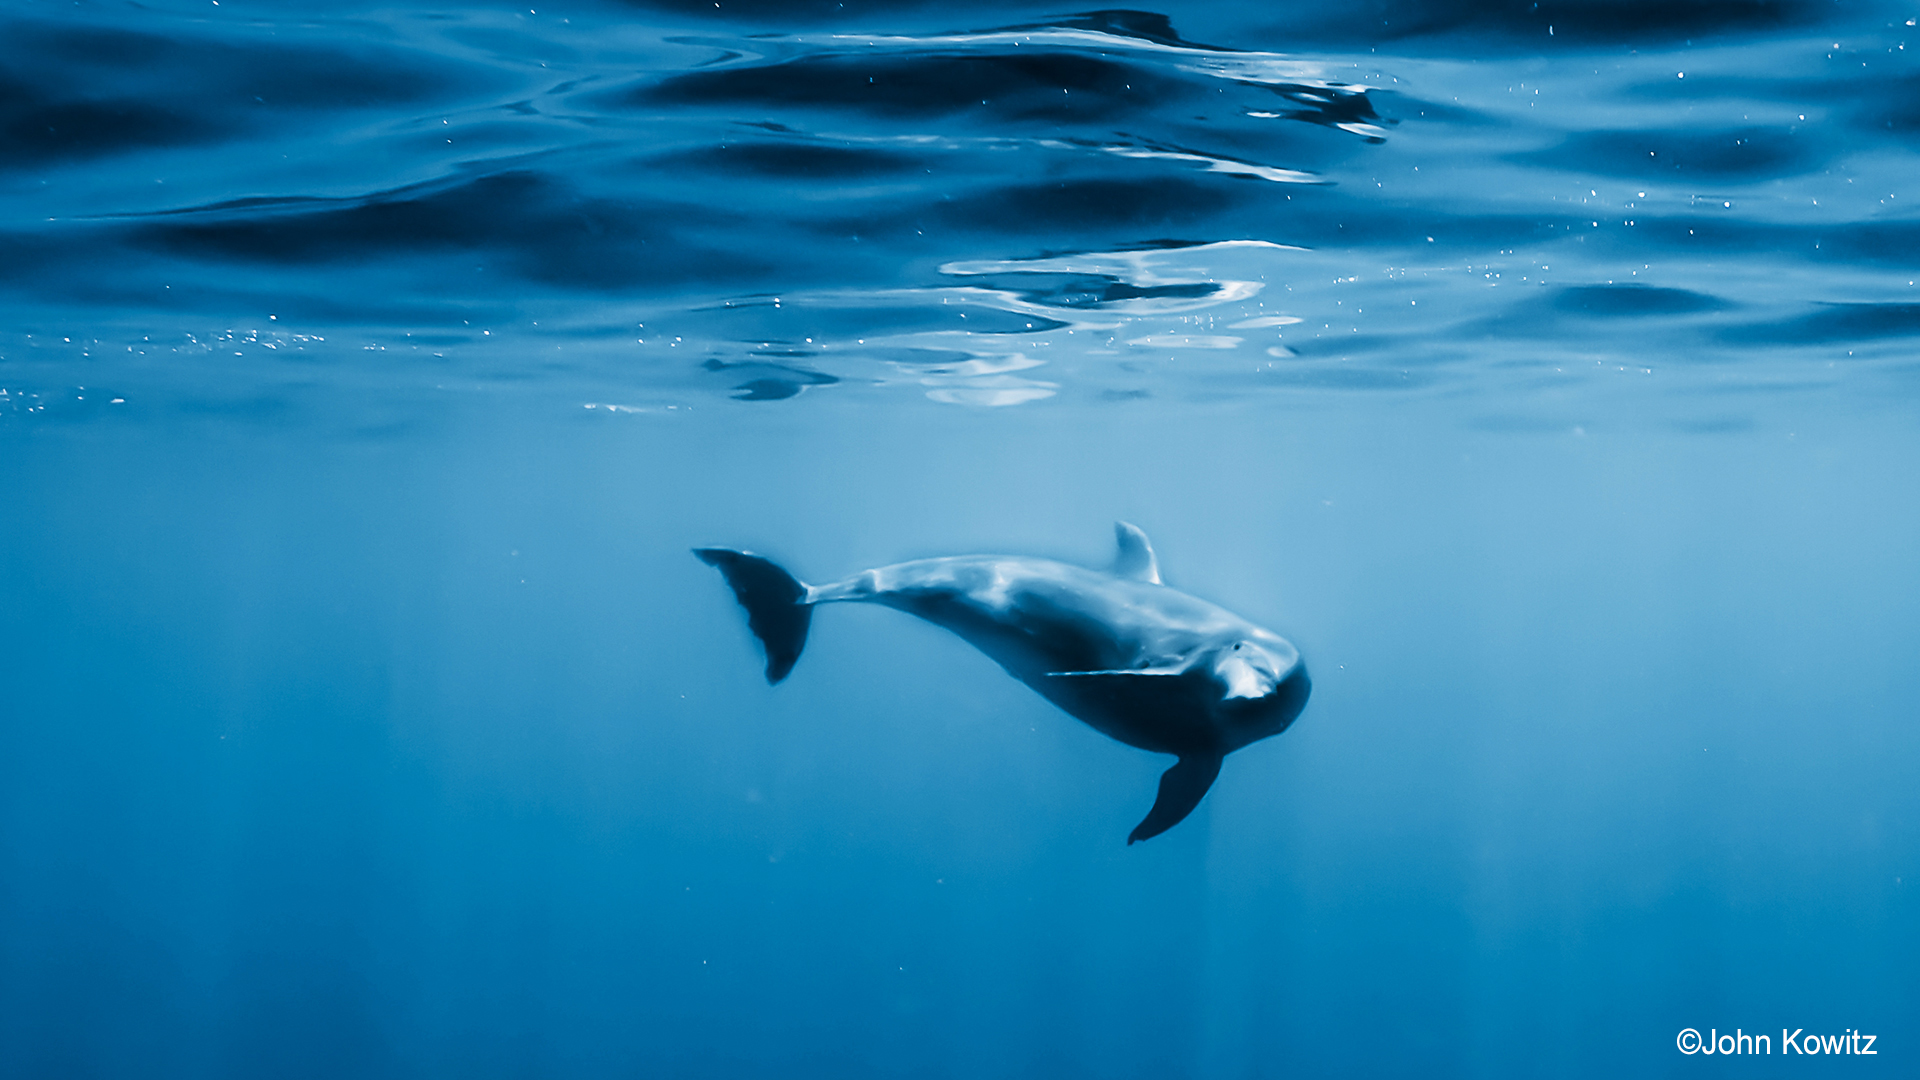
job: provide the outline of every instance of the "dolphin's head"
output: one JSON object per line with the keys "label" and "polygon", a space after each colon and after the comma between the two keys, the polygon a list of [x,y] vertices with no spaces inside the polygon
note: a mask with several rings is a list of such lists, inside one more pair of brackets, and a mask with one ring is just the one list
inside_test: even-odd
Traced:
{"label": "dolphin's head", "polygon": [[1262,639],[1240,639],[1218,645],[1206,662],[1221,695],[1215,711],[1225,721],[1232,740],[1238,747],[1283,732],[1303,710],[1312,686],[1299,653],[1290,643],[1275,636]]}

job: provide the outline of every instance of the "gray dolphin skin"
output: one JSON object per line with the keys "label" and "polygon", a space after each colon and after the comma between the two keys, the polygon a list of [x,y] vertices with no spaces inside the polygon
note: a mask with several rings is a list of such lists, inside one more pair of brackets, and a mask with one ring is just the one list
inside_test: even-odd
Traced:
{"label": "gray dolphin skin", "polygon": [[1034,557],[975,555],[919,560],[868,570],[832,584],[809,586],[766,558],[725,548],[695,548],[694,555],[722,571],[765,650],[769,684],[786,679],[803,650],[814,606],[834,602],[868,602],[902,610],[954,632],[1064,711],[1124,744],[1180,758],[1163,774],[1153,808],[1128,837],[1128,844],[1156,836],[1182,821],[1208,792],[1227,753],[1284,731],[1302,711],[1311,688],[1299,651],[1285,639],[1217,606],[1162,585],[1155,556],[1144,532],[1125,522],[1116,524],[1119,555],[1112,571],[1099,571]]}

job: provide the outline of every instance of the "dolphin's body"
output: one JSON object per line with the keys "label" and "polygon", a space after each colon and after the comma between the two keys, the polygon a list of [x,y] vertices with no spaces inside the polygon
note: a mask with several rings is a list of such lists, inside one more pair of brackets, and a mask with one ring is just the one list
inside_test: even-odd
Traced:
{"label": "dolphin's body", "polygon": [[749,616],[750,627],[766,648],[768,681],[776,684],[789,674],[804,645],[814,605],[830,602],[872,602],[911,613],[961,636],[1046,698],[1097,730],[1128,745],[1180,757],[1162,777],[1155,806],[1129,837],[1129,843],[1158,835],[1185,818],[1209,790],[1225,754],[1285,730],[1304,708],[1311,685],[1298,651],[1286,640],[1219,607],[1162,585],[1146,534],[1133,525],[1116,525],[1120,557],[1110,573],[1043,559],[1012,556],[961,556],[914,561],[868,570],[835,583],[810,587],[765,558],[723,548],[695,549],[696,556],[720,569]]}

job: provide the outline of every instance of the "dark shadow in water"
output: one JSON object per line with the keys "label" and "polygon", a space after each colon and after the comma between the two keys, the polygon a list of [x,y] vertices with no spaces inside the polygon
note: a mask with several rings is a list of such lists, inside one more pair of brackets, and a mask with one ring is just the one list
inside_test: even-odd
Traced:
{"label": "dark shadow in water", "polygon": [[[1858,130],[1906,132],[1920,126],[1920,76],[1888,73],[1879,62],[1885,54],[1844,44],[1834,52],[1834,63],[1854,69],[1852,76],[1841,72],[1819,78],[1689,74],[1684,92],[1685,100],[1722,99],[1769,101],[1821,113],[1807,124],[1811,125],[1838,120]],[[1682,94],[1676,80],[1661,80],[1625,92],[1645,100],[1672,101]],[[1870,69],[1862,62],[1874,62]]]}
{"label": "dark shadow in water", "polygon": [[72,260],[74,245],[67,239],[40,235],[16,233],[0,233],[0,281],[19,282],[32,282],[44,278],[52,269]]}
{"label": "dark shadow in water", "polygon": [[1191,87],[1137,65],[1080,53],[1034,50],[964,53],[936,52],[931,48],[907,53],[808,56],[773,64],[688,72],[618,96],[634,105],[746,105],[830,108],[897,117],[930,117],[970,110],[999,118],[1070,122],[1105,121],[1127,114],[1163,110],[1170,100],[1195,93]]}
{"label": "dark shadow in water", "polygon": [[1088,30],[1124,37],[1130,37],[1157,43],[1197,49],[1210,49],[1214,47],[1184,40],[1175,30],[1168,16],[1148,11],[1121,9],[1109,9],[1089,12],[1058,19],[1049,24],[1037,24],[1010,29],[1043,29],[1049,26]]}
{"label": "dark shadow in water", "polygon": [[[718,373],[725,372],[736,378],[747,377],[744,381],[732,387],[734,399],[748,401],[768,401],[792,398],[808,387],[834,384],[840,381],[838,377],[762,360],[728,361],[709,359],[701,365],[705,370]],[[784,353],[781,355],[808,355],[795,353]]]}
{"label": "dark shadow in water", "polygon": [[1722,213],[1722,200],[1709,198],[1693,213],[1663,217],[1638,217],[1633,228],[1617,228],[1612,221],[1605,230],[1587,230],[1588,221],[1566,221],[1571,235],[1584,235],[1594,251],[1643,253],[1656,247],[1692,255],[1757,253],[1789,265],[1799,259],[1839,263],[1866,263],[1902,267],[1920,267],[1920,221],[1877,220],[1785,225],[1756,222],[1738,213]]}
{"label": "dark shadow in water", "polygon": [[1818,19],[1827,5],[1789,0],[1540,0],[1505,0],[1493,4],[1465,0],[1423,3],[1423,8],[1461,14],[1470,23],[1489,24],[1526,32],[1543,23],[1555,26],[1555,32],[1613,41],[1642,40],[1668,40],[1706,32],[1773,30]]}
{"label": "dark shadow in water", "polygon": [[1683,289],[1633,285],[1594,285],[1563,288],[1553,299],[1552,306],[1559,311],[1600,318],[1654,316],[1684,314],[1725,309],[1731,305],[1716,297]]}
{"label": "dark shadow in water", "polygon": [[1834,86],[1828,83],[1804,85],[1799,100],[1830,101],[1852,120],[1855,126],[1875,131],[1908,133],[1920,128],[1920,76],[1907,76],[1863,81],[1857,86]]}
{"label": "dark shadow in water", "polygon": [[1794,230],[1802,239],[1802,244],[1835,260],[1877,262],[1906,267],[1920,266],[1920,222],[1908,221],[1845,222],[1828,228],[1803,226]]}
{"label": "dark shadow in water", "polygon": [[883,150],[783,142],[735,142],[677,152],[653,159],[658,165],[696,169],[713,172],[796,179],[835,181],[890,174],[925,167],[925,159],[914,155]]}
{"label": "dark shadow in water", "polygon": [[1556,147],[1514,156],[1517,161],[1573,171],[1646,179],[1674,178],[1675,174],[1719,179],[1772,178],[1813,171],[1831,160],[1839,147],[1806,131],[1751,127],[1713,131],[1594,131],[1575,134]]}
{"label": "dark shadow in water", "polygon": [[1580,48],[1599,42],[1653,44],[1720,35],[1761,33],[1816,23],[1833,13],[1834,5],[1811,0],[1449,0],[1372,0],[1356,4],[1304,4],[1272,5],[1271,21],[1262,28],[1265,34],[1319,42],[1373,43],[1435,37],[1472,40],[1470,47],[1479,53],[1505,42],[1532,50]]}
{"label": "dark shadow in water", "polygon": [[23,83],[0,78],[0,170],[37,166],[52,161],[90,158],[130,149],[188,145],[213,141],[228,135],[232,128],[132,99],[58,100],[46,98],[41,90]]}
{"label": "dark shadow in water", "polygon": [[285,109],[326,110],[369,108],[417,101],[479,84],[472,72],[423,53],[360,46],[332,49],[253,44],[248,47],[90,27],[58,27],[26,22],[0,23],[0,136],[0,170],[90,158],[127,150],[201,144],[258,128]]}
{"label": "dark shadow in water", "polygon": [[1134,180],[1089,179],[1002,187],[935,205],[929,211],[955,226],[978,230],[1058,235],[1059,230],[1081,228],[1141,227],[1192,224],[1266,192],[1250,192],[1244,182],[1202,183],[1173,176]]}
{"label": "dark shadow in water", "polygon": [[1741,344],[1819,344],[1920,335],[1920,303],[1835,303],[1819,305],[1811,312],[1793,319],[1727,328],[1718,335],[1725,341]]}
{"label": "dark shadow in water", "polygon": [[101,83],[141,82],[149,90],[188,97],[198,102],[232,97],[248,105],[326,109],[366,107],[422,100],[451,87],[459,67],[423,53],[353,45],[334,49],[251,43],[245,47],[178,36],[159,36],[120,30],[13,23],[0,28],[1,49],[15,73],[38,71],[58,74],[80,93],[93,93]]}
{"label": "dark shadow in water", "polygon": [[1303,360],[1334,358],[1338,359],[1384,352],[1398,353],[1397,362],[1406,362],[1406,339],[1398,336],[1327,329],[1316,335],[1292,334],[1285,339],[1287,347]]}
{"label": "dark shadow in water", "polygon": [[1453,334],[1468,338],[1481,336],[1512,339],[1540,339],[1587,332],[1575,320],[1610,320],[1613,324],[1608,333],[1633,333],[1632,320],[1659,319],[1658,332],[1667,336],[1670,345],[1674,334],[1694,335],[1702,332],[1694,319],[1676,323],[1676,319],[1728,310],[1738,306],[1714,296],[1684,289],[1634,285],[1591,285],[1521,291],[1518,298],[1501,310],[1455,325]]}
{"label": "dark shadow in water", "polygon": [[732,218],[698,207],[586,197],[550,177],[534,172],[510,172],[469,180],[454,186],[383,194],[343,206],[247,214],[219,213],[208,219],[177,218],[134,226],[130,237],[137,246],[185,256],[281,264],[299,264],[472,249],[505,253],[520,272],[539,280],[585,287],[609,288],[639,283],[722,278],[762,268],[754,259],[698,249],[678,240],[675,229],[735,223]]}

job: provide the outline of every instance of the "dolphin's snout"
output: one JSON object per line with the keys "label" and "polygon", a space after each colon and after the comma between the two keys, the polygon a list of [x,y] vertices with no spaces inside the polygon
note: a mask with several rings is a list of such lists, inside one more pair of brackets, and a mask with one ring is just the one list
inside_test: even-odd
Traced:
{"label": "dolphin's snout", "polygon": [[[1311,682],[1303,663],[1296,655],[1282,667],[1235,658],[1230,651],[1214,667],[1223,684],[1224,695],[1219,704],[1219,714],[1226,723],[1230,744],[1236,747],[1276,735],[1287,729],[1303,710],[1311,691]],[[1244,681],[1241,691],[1259,689],[1258,693],[1235,693],[1235,676]]]}
{"label": "dolphin's snout", "polygon": [[1298,666],[1298,655],[1282,656],[1259,643],[1241,640],[1221,649],[1215,659],[1212,671],[1223,687],[1223,701],[1262,699],[1274,692],[1292,669]]}
{"label": "dolphin's snout", "polygon": [[1291,672],[1276,688],[1274,695],[1276,713],[1283,718],[1277,733],[1286,729],[1303,711],[1311,692],[1311,681],[1303,661],[1296,661]]}

